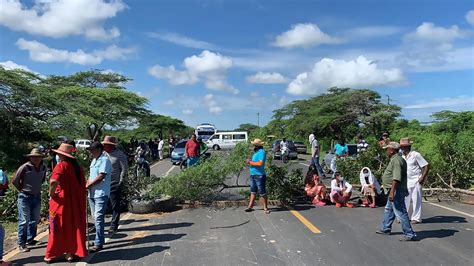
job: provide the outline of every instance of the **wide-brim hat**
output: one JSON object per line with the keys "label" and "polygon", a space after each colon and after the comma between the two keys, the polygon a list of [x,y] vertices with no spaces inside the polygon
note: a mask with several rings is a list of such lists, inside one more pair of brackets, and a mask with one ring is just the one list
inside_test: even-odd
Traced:
{"label": "wide-brim hat", "polygon": [[46,156],[40,151],[41,150],[37,148],[33,148],[29,154],[25,154],[26,157],[42,157]]}
{"label": "wide-brim hat", "polygon": [[112,136],[105,136],[103,141],[102,144],[105,145],[107,144],[116,146],[118,141],[117,142],[117,138]]}
{"label": "wide-brim hat", "polygon": [[75,149],[74,146],[71,145],[66,143],[62,143],[59,147],[58,149],[53,149],[52,151],[58,154],[64,155],[64,156],[75,159],[76,157],[73,156],[72,153],[74,150]]}
{"label": "wide-brim hat", "polygon": [[400,144],[396,142],[389,142],[389,143],[383,146],[383,149],[391,148],[394,149],[398,149],[400,148]]}
{"label": "wide-brim hat", "polygon": [[411,146],[413,143],[414,142],[409,139],[411,138],[401,138],[400,141],[400,143],[399,143],[401,147]]}
{"label": "wide-brim hat", "polygon": [[257,138],[252,141],[251,142],[252,145],[261,146],[262,146],[266,143],[264,142],[260,139]]}

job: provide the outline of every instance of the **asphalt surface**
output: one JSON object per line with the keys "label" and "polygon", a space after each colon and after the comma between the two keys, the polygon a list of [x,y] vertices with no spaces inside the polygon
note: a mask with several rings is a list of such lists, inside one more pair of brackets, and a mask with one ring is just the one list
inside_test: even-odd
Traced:
{"label": "asphalt surface", "polygon": [[[104,265],[348,265],[474,265],[474,206],[456,203],[435,202],[423,204],[423,223],[413,226],[420,239],[416,242],[401,242],[397,240],[402,237],[400,225],[394,223],[392,236],[375,235],[383,214],[383,208],[369,209],[360,207],[351,209],[345,208],[338,209],[333,206],[315,207],[308,205],[300,205],[291,210],[274,206],[270,214],[264,214],[259,206],[254,212],[248,213],[243,212],[244,207],[183,209],[168,213],[143,215],[125,214],[118,233],[108,239],[105,249],[98,253],[91,255],[77,265],[91,264]],[[17,264],[41,264],[44,253],[44,243],[28,253],[14,255],[10,260]],[[179,167],[172,167],[170,162],[165,160],[152,167],[152,172],[159,177],[179,171]],[[290,167],[299,167],[306,168],[305,162],[297,162]],[[242,184],[246,182],[247,175],[241,175]]]}

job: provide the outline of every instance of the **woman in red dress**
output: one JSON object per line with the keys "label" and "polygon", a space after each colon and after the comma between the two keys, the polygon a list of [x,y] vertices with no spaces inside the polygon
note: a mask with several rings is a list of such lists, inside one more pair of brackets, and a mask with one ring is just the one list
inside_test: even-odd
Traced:
{"label": "woman in red dress", "polygon": [[50,181],[49,222],[49,235],[47,248],[44,260],[46,263],[50,263],[56,258],[65,254],[68,261],[71,262],[87,255],[86,244],[86,193],[84,173],[76,158],[71,154],[74,148],[72,145],[63,143],[57,150],[52,150],[59,155],[60,161],[53,170]]}

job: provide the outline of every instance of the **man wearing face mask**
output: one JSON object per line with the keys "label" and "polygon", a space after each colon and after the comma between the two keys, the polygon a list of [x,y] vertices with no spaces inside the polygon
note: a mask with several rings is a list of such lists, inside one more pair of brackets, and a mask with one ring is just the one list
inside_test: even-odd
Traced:
{"label": "man wearing face mask", "polygon": [[383,148],[387,150],[387,154],[390,159],[390,161],[382,176],[383,188],[388,196],[388,200],[385,207],[383,221],[382,221],[380,230],[376,232],[378,234],[391,235],[392,225],[396,216],[400,221],[403,232],[405,236],[399,241],[416,241],[416,235],[411,226],[405,204],[405,198],[408,194],[407,185],[407,164],[406,162],[399,153],[400,145],[396,142],[390,142]]}

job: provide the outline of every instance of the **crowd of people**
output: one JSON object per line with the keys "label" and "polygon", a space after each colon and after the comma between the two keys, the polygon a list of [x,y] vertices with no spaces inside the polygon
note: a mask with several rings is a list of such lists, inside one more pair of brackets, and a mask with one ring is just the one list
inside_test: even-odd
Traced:
{"label": "crowd of people", "polygon": [[[422,199],[421,188],[427,177],[429,169],[429,164],[420,153],[411,149],[412,141],[408,138],[403,138],[398,142],[394,142],[389,139],[388,133],[384,133],[379,142],[380,147],[385,149],[389,158],[389,162],[383,173],[380,180],[375,176],[370,168],[364,166],[360,171],[359,176],[362,198],[362,205],[369,208],[385,205],[385,209],[380,228],[376,233],[386,235],[391,234],[392,225],[395,220],[401,224],[404,234],[402,241],[416,241],[416,234],[410,225],[421,223],[421,215]],[[353,185],[349,183],[337,169],[335,162],[338,159],[349,155],[349,148],[341,138],[333,149],[335,154],[331,167],[333,174],[329,189],[322,180],[327,176],[320,165],[319,158],[320,148],[314,134],[310,134],[309,143],[311,147],[311,163],[305,179],[305,192],[315,206],[324,206],[328,204],[333,204],[338,208],[345,207],[352,208],[356,205],[351,201]],[[252,212],[257,193],[262,197],[264,213],[269,213],[266,188],[265,157],[264,142],[259,139],[255,139],[251,143],[254,148],[254,153],[251,159],[247,159],[250,173],[250,195],[249,204],[245,211]],[[363,137],[359,135],[357,149],[359,153],[367,150],[368,146]],[[412,213],[411,218],[407,212],[412,204]]]}
{"label": "crowd of people", "polygon": [[[88,252],[97,252],[103,249],[105,236],[105,211],[110,200],[112,215],[109,231],[110,235],[117,232],[120,216],[120,205],[122,185],[128,173],[128,162],[127,155],[117,148],[117,138],[106,135],[102,142],[93,142],[88,149],[92,158],[88,179],[74,154],[76,148],[70,143],[63,143],[56,149],[52,149],[51,153],[56,160],[49,182],[49,235],[44,261],[50,263],[63,256],[68,261],[74,261],[86,256]],[[375,176],[370,168],[365,167],[360,170],[359,176],[363,206],[372,208],[385,204],[384,216],[378,234],[389,235],[395,219],[401,224],[405,236],[400,240],[407,241],[417,240],[411,224],[421,223],[422,199],[422,186],[428,176],[429,164],[420,153],[411,149],[413,142],[408,138],[403,138],[398,142],[391,141],[385,132],[378,144],[385,150],[390,160],[380,180]],[[37,148],[25,155],[29,160],[19,167],[12,180],[12,184],[19,191],[17,203],[18,209],[18,248],[20,252],[28,252],[30,246],[36,245],[37,226],[40,218],[41,200],[41,186],[47,179],[47,166],[43,164],[44,152]],[[351,200],[353,185],[349,183],[337,169],[335,165],[331,165],[333,176],[328,189],[322,181],[326,176],[319,162],[320,147],[314,133],[308,137],[311,148],[311,164],[305,180],[305,192],[311,199],[312,204],[319,206],[333,204],[338,208],[344,207],[353,208]],[[246,212],[253,212],[257,193],[262,197],[264,213],[269,213],[266,183],[265,163],[266,159],[265,142],[255,138],[251,143],[254,149],[252,158],[246,160],[250,173],[250,199]],[[185,152],[188,168],[196,165],[207,150],[207,146],[193,134],[186,143]],[[87,204],[94,220],[95,240],[86,247],[87,215]],[[335,159],[349,155],[349,149],[341,139],[334,147]],[[369,145],[359,135],[358,152],[366,151]],[[2,262],[4,230],[0,224],[0,262]],[[137,144],[136,154],[140,157],[145,150],[144,141]],[[156,149],[158,158],[162,158],[163,141],[159,140]],[[412,205],[412,215],[407,214]],[[0,177],[4,179],[4,174],[0,172]]]}

